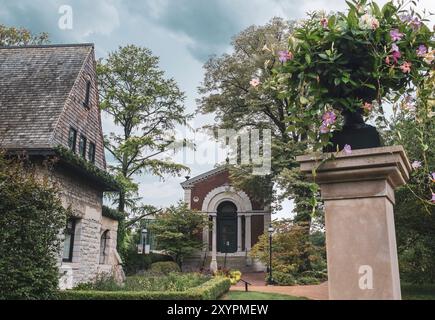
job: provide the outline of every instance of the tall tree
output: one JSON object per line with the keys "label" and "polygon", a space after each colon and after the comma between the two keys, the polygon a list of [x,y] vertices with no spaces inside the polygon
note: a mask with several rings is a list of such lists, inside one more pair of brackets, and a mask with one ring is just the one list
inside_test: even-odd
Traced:
{"label": "tall tree", "polygon": [[203,244],[200,236],[202,233],[203,229],[208,223],[201,212],[190,210],[185,202],[181,202],[176,206],[172,206],[163,212],[158,214],[154,223],[149,226],[150,230],[155,234],[155,238],[158,248],[165,251],[173,256],[178,265],[182,267],[183,258],[202,248]]}
{"label": "tall tree", "polygon": [[105,146],[116,162],[110,167],[124,187],[115,200],[118,206],[119,211],[125,212],[127,207],[135,209],[134,202],[138,185],[134,180],[135,176],[145,172],[162,177],[166,174],[178,174],[188,168],[162,157],[169,148],[173,148],[176,141],[174,131],[176,125],[183,125],[189,117],[185,112],[183,103],[184,99],[184,93],[180,91],[175,81],[164,77],[164,72],[157,67],[159,59],[151,54],[150,50],[132,45],[119,48],[116,52],[111,52],[105,60],[100,60],[97,67],[101,101],[100,107],[111,116],[115,124],[120,127],[119,132],[111,132],[105,139]]}
{"label": "tall tree", "polygon": [[45,44],[49,43],[49,38],[47,33],[33,34],[31,31],[24,28],[8,27],[0,23],[0,46],[13,46],[34,45]]}
{"label": "tall tree", "polygon": [[[302,220],[309,221],[312,212],[313,184],[304,181],[302,176],[292,170],[298,166],[295,160],[295,155],[302,152],[306,147],[304,142],[305,137],[292,132],[288,112],[290,101],[278,94],[273,89],[262,86],[252,86],[250,83],[253,78],[261,82],[272,74],[275,67],[281,63],[279,59],[279,51],[285,50],[295,22],[274,18],[264,26],[251,26],[233,38],[233,53],[211,58],[205,65],[205,78],[199,90],[201,97],[198,101],[199,109],[202,113],[215,113],[217,122],[214,127],[240,130],[247,129],[270,129],[272,134],[272,173],[270,177],[247,175],[245,170],[233,170],[232,174],[234,183],[239,187],[247,190],[252,194],[260,199],[266,191],[264,187],[265,181],[270,180],[281,188],[284,192],[276,195],[278,200],[290,198],[295,200],[298,217]],[[284,173],[293,179],[279,179]]]}

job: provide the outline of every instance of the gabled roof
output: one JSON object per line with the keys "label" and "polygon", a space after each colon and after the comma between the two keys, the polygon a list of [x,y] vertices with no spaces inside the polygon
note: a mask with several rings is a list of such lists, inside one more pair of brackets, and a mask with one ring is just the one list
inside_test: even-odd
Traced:
{"label": "gabled roof", "polygon": [[93,44],[75,44],[73,45],[53,45],[10,47],[0,47],[0,146],[7,148],[47,148],[52,147],[52,134],[70,92],[87,58],[93,49]]}
{"label": "gabled roof", "polygon": [[227,164],[213,169],[197,176],[189,179],[181,183],[180,183],[183,189],[189,189],[193,187],[196,184],[201,181],[207,180],[210,177],[216,175],[229,169]]}

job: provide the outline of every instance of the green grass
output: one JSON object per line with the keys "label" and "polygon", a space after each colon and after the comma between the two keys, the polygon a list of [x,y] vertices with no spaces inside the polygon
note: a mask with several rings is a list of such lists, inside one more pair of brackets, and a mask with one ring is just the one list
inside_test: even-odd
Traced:
{"label": "green grass", "polygon": [[413,284],[403,284],[401,285],[402,293],[402,299],[405,300],[435,300],[435,284],[423,284],[419,285]]}
{"label": "green grass", "polygon": [[239,291],[230,291],[220,299],[225,300],[308,300],[305,298],[301,297],[297,297],[288,295],[272,293],[255,292],[251,291],[249,292]]}

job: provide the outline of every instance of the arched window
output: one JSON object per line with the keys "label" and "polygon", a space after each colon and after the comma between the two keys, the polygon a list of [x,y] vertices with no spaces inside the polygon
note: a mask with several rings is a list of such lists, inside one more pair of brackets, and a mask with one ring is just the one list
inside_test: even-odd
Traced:
{"label": "arched window", "polygon": [[99,263],[101,264],[105,264],[107,259],[108,254],[108,250],[107,246],[109,237],[109,230],[105,230],[101,236],[100,245],[100,256]]}

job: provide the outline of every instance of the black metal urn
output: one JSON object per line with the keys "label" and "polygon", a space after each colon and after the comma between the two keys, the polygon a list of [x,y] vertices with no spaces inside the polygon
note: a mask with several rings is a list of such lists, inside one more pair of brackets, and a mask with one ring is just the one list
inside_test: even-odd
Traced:
{"label": "black metal urn", "polygon": [[330,144],[323,148],[323,152],[336,152],[338,145],[338,150],[342,150],[346,144],[351,146],[352,150],[378,147],[382,146],[380,136],[375,127],[372,126],[365,123],[362,114],[362,110],[359,110],[352,112],[348,110],[342,110],[342,114],[344,118],[344,122],[342,130],[333,132]]}

